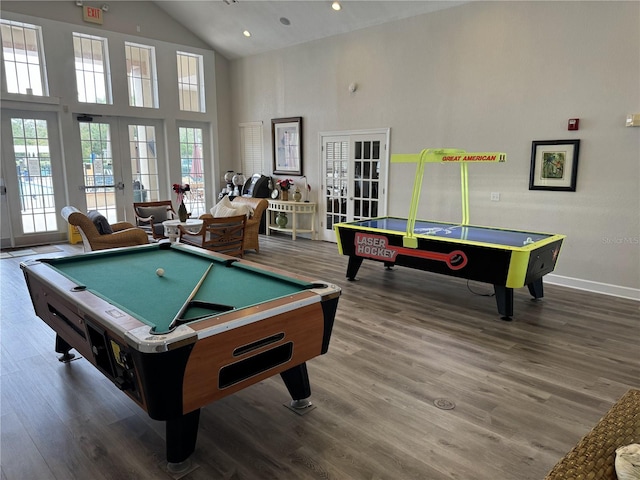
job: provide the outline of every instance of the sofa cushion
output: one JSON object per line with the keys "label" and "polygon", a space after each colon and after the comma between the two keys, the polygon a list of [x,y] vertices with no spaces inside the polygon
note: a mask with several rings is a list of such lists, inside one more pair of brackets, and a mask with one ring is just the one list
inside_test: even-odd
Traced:
{"label": "sofa cushion", "polygon": [[111,234],[113,233],[113,230],[107,219],[99,212],[94,210],[88,212],[87,216],[94,224],[100,235]]}
{"label": "sofa cushion", "polygon": [[235,197],[232,202],[232,205],[236,206],[243,205],[248,205],[252,210],[252,217],[247,221],[260,221],[262,217],[263,213],[268,207],[268,202],[266,199],[262,198],[247,197],[241,196],[243,197]]}
{"label": "sofa cushion", "polygon": [[631,444],[616,448],[615,469],[618,480],[640,480],[640,444]]}
{"label": "sofa cushion", "polygon": [[137,213],[139,217],[147,218],[153,216],[153,223],[160,223],[168,219],[168,211],[166,206],[148,207],[137,207]]}
{"label": "sofa cushion", "polygon": [[232,216],[241,215],[246,215],[249,219],[253,213],[253,209],[248,205],[239,203],[235,204],[229,200],[228,196],[225,196],[213,207],[210,210],[211,215],[216,218],[228,217]]}

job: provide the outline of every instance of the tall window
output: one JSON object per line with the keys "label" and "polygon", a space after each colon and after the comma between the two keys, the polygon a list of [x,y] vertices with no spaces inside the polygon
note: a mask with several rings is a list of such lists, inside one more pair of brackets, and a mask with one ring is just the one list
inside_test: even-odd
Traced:
{"label": "tall window", "polygon": [[42,49],[42,36],[41,27],[24,23],[5,20],[1,20],[0,23],[7,92],[11,93],[28,94],[42,96],[48,96],[44,55]]}
{"label": "tall window", "polygon": [[179,104],[180,110],[187,111],[205,112],[204,103],[203,56],[182,52],[177,52],[178,89],[179,95]]}
{"label": "tall window", "polygon": [[205,209],[205,189],[204,180],[203,149],[203,139],[202,129],[198,128],[193,128],[179,127],[181,162],[182,183],[191,185],[189,194],[185,196],[184,203],[192,218],[197,218],[202,214],[207,213]]}
{"label": "tall window", "polygon": [[125,53],[128,85],[129,101],[129,105],[137,107],[158,108],[157,85],[157,76],[154,47],[125,42]]}
{"label": "tall window", "polygon": [[12,118],[11,123],[16,166],[17,181],[19,189],[23,233],[49,232],[57,230],[57,216],[53,187],[49,146],[48,126],[46,120],[27,118]]}
{"label": "tall window", "polygon": [[100,37],[78,33],[73,33],[73,38],[78,101],[86,103],[111,104],[111,82],[108,58],[107,39]]}
{"label": "tall window", "polygon": [[254,174],[264,172],[263,161],[263,145],[262,122],[240,123],[240,126],[241,170],[247,178]]}

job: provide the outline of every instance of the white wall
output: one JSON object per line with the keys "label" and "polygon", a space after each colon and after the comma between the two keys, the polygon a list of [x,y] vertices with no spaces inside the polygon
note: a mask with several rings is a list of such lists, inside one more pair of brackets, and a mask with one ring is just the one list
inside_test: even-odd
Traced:
{"label": "white wall", "polygon": [[[567,234],[553,281],[640,299],[640,129],[624,127],[626,114],[640,112],[640,3],[634,2],[478,2],[231,62],[232,123],[263,120],[265,139],[270,139],[270,118],[297,116],[304,117],[304,168],[316,191],[319,180],[318,133],[325,131],[391,127],[391,153],[417,153],[423,148],[454,147],[474,151],[507,151],[507,164],[470,165],[470,217],[473,224]],[[532,140],[581,139],[576,193],[528,190]],[[430,165],[427,169],[419,217],[447,221],[460,220],[459,169],[451,165]],[[414,166],[400,164],[390,167],[389,215],[407,216]],[[568,118],[580,118],[580,131],[567,131]],[[490,202],[490,192],[501,192],[501,202]],[[347,91],[351,81],[360,86],[353,96]],[[271,142],[265,142],[265,159],[271,159]]]}

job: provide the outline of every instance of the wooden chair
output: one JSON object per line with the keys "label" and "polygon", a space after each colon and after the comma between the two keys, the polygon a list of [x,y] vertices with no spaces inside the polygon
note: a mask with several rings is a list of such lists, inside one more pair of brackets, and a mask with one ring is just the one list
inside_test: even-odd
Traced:
{"label": "wooden chair", "polygon": [[253,209],[253,214],[250,219],[248,219],[245,233],[244,250],[254,249],[259,254],[259,229],[264,213],[268,207],[268,201],[263,198],[244,197],[238,196],[233,199],[232,203],[240,203],[250,205]]}
{"label": "wooden chair", "polygon": [[213,251],[242,258],[244,250],[244,241],[246,229],[246,215],[241,215],[226,217],[215,218],[209,214],[205,214],[199,217],[203,222],[203,224],[198,232],[192,233],[187,230],[182,226],[179,226],[180,232],[180,242],[204,248]]}
{"label": "wooden chair", "polygon": [[109,225],[113,233],[101,234],[94,222],[86,215],[73,206],[67,206],[62,209],[61,214],[70,225],[76,226],[82,238],[85,252],[91,251],[130,246],[149,244],[149,239],[145,231],[136,227],[128,222],[119,222]]}
{"label": "wooden chair", "polygon": [[142,229],[148,233],[154,240],[157,240],[166,238],[164,231],[163,221],[178,218],[170,200],[161,200],[163,201],[140,202],[133,203],[133,208],[137,227]]}

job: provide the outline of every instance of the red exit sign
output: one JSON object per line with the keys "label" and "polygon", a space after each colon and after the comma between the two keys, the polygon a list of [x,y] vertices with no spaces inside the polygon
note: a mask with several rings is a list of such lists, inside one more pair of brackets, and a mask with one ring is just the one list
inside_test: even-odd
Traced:
{"label": "red exit sign", "polygon": [[103,23],[103,13],[102,9],[89,6],[83,6],[83,20],[87,22],[94,23],[102,25]]}

